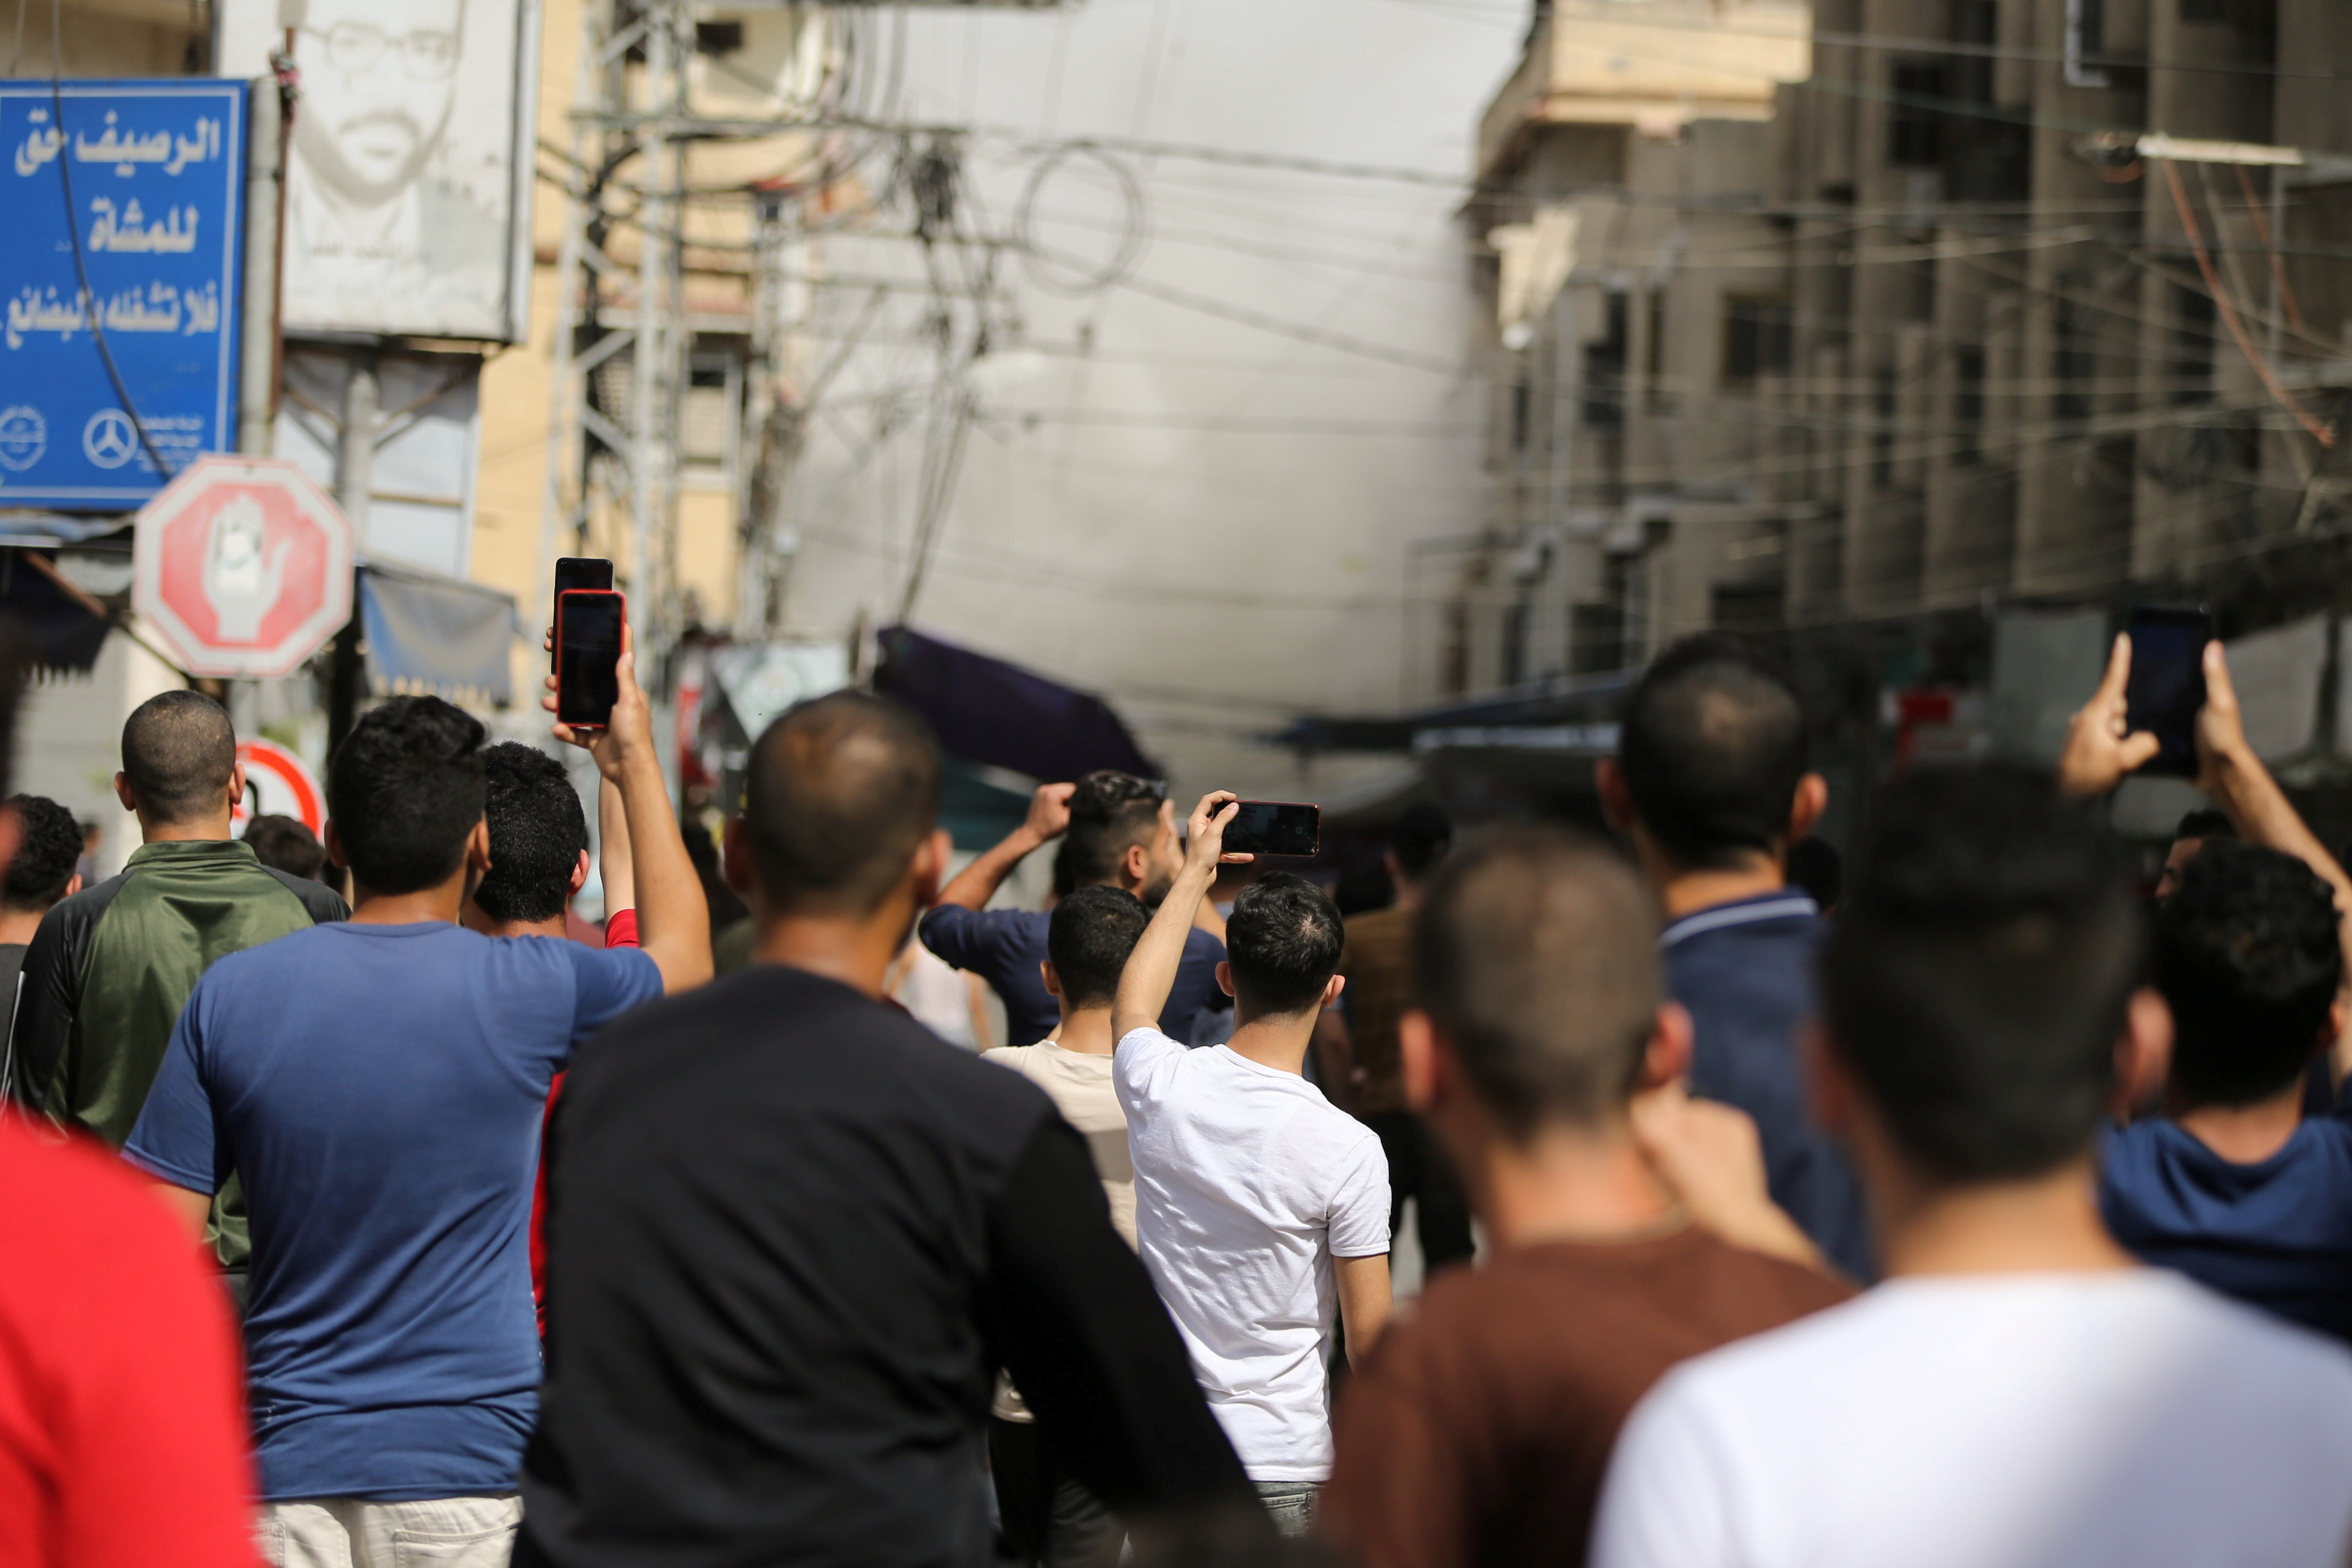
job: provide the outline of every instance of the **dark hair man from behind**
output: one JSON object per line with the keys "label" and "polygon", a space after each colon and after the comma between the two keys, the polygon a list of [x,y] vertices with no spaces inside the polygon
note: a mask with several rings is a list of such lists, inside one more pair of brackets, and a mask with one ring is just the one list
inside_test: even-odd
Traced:
{"label": "dark hair man from behind", "polygon": [[247,822],[243,840],[264,864],[299,877],[319,880],[326,861],[324,846],[307,826],[294,818],[273,814],[257,815]]}
{"label": "dark hair man from behind", "polygon": [[1738,640],[1709,632],[1672,644],[1641,674],[1622,712],[1619,756],[1600,762],[1595,779],[1609,821],[1627,835],[1664,907],[1668,991],[1694,1020],[1692,1092],[1736,1105],[1756,1120],[1774,1197],[1843,1270],[1864,1280],[1873,1272],[1866,1220],[1851,1166],[1807,1113],[1796,1048],[1798,1026],[1813,1010],[1812,960],[1823,926],[1812,899],[1787,883],[1787,852],[1810,833],[1827,803],[1827,785],[1809,766],[1805,712],[1795,692],[1777,671]]}
{"label": "dark hair man from behind", "polygon": [[517,741],[489,747],[482,753],[485,774],[484,815],[491,842],[491,865],[473,892],[473,901],[493,922],[538,923],[558,919],[586,878],[589,839],[585,814],[567,770],[553,756]]}
{"label": "dark hair man from behind", "polygon": [[[11,1436],[0,1448],[0,1563],[72,1564],[168,1562],[188,1568],[247,1568],[254,1560],[245,1419],[234,1327],[222,1311],[219,1279],[136,1173],[85,1139],[59,1139],[17,1114],[0,1114],[0,1190],[19,1196],[1,1225],[8,1264],[0,1273],[0,1397]],[[72,817],[47,798],[18,794],[0,808],[0,913],[14,915],[74,883],[83,834]],[[22,643],[0,621],[0,792],[5,792],[24,671]]]}
{"label": "dark hair man from behind", "polygon": [[1454,826],[1440,807],[1417,801],[1405,809],[1392,828],[1381,860],[1395,895],[1388,907],[1348,915],[1339,971],[1348,979],[1340,1008],[1326,1011],[1316,1026],[1316,1061],[1335,1103],[1364,1122],[1381,1139],[1391,1188],[1390,1229],[1395,1235],[1408,1197],[1413,1200],[1425,1272],[1469,1260],[1475,1252],[1468,1205],[1444,1152],[1405,1103],[1398,1022],[1412,1002],[1411,936],[1426,889],[1449,853]]}
{"label": "dark hair man from behind", "polygon": [[[705,906],[681,842],[639,843],[644,946],[612,950],[534,936],[492,938],[459,924],[466,899],[490,865],[482,724],[437,696],[399,696],[366,711],[336,751],[326,776],[328,851],[351,871],[358,902],[350,921],[296,932],[215,964],[194,987],[123,1156],[158,1179],[167,1202],[193,1219],[232,1168],[247,1184],[256,1260],[247,1335],[261,1533],[280,1561],[360,1561],[359,1541],[382,1541],[425,1520],[477,1562],[503,1557],[520,1511],[513,1492],[541,1375],[527,1246],[534,1164],[550,1086],[583,1039],[621,1015],[709,974]],[[586,737],[558,725],[557,739],[582,741],[635,814],[670,819],[649,707],[625,642],[610,726]]]}
{"label": "dark hair man from behind", "polygon": [[[980,1059],[1021,1073],[1046,1092],[1069,1124],[1086,1137],[1116,1231],[1131,1248],[1135,1243],[1135,1180],[1125,1116],[1113,1088],[1113,1004],[1123,968],[1151,916],[1144,903],[1123,888],[1093,884],[1069,892],[1053,908],[1044,981],[1061,1007],[1060,1027],[1050,1040],[984,1051]],[[1118,1559],[1121,1532],[1117,1517],[1100,1499],[1076,1480],[1068,1461],[1052,1443],[1040,1438],[1034,1417],[1010,1379],[1001,1379],[989,1422],[989,1458],[1006,1556],[1024,1563],[1108,1563]]]}
{"label": "dark hair man from behind", "polygon": [[0,1097],[5,1097],[16,1066],[9,1046],[23,962],[29,945],[49,908],[81,889],[81,879],[76,869],[84,839],[81,829],[69,811],[47,797],[19,794],[6,803],[14,810],[18,833],[16,853],[0,885]]}
{"label": "dark hair man from behind", "polygon": [[701,1540],[730,1560],[814,1563],[982,1562],[990,1551],[986,1500],[979,1490],[988,1398],[999,1356],[1076,1479],[1141,1529],[1151,1511],[1237,1492],[1239,1469],[1189,1375],[1185,1353],[1134,1255],[1112,1228],[1086,1143],[1032,1082],[950,1048],[882,998],[885,974],[943,877],[950,845],[937,826],[942,765],[927,726],[888,697],[843,691],[793,707],[754,743],[744,812],[727,852],[758,922],[757,961],[692,994],[637,1012],[597,1040],[571,1074],[551,1130],[547,1385],[543,1416],[525,1460],[520,1563],[605,1563],[612,1541]]}
{"label": "dark hair man from behind", "polygon": [[2226,813],[2211,808],[2200,808],[2186,812],[2177,826],[2154,894],[2159,900],[2168,898],[2178,889],[2184,868],[2200,852],[2210,840],[2236,838],[2236,831]]}
{"label": "dark hair man from behind", "polygon": [[[1432,1281],[1412,1317],[1392,1329],[1342,1388],[1324,1527],[1361,1568],[1410,1568],[1432,1563],[1583,1563],[1592,1511],[1616,1430],[1641,1395],[1678,1359],[1839,1301],[1852,1292],[1802,1260],[1818,1257],[1791,1222],[1769,1205],[1752,1131],[1738,1111],[1667,1094],[1688,1060],[1689,1018],[1664,995],[1654,896],[1612,849],[1546,827],[1496,829],[1448,862],[1421,906],[1412,946],[1419,1004],[1402,1021],[1411,1097],[1473,1180],[1492,1249],[1484,1265]],[[1714,1180],[1688,1183],[1698,1202],[1730,1193],[1692,1225],[1640,1145],[1633,1103],[1644,1091],[1678,1132],[1701,1131]]]}
{"label": "dark hair man from behind", "polygon": [[[45,915],[25,955],[13,1039],[13,1093],[57,1123],[87,1130],[119,1148],[132,1132],[189,991],[207,967],[220,957],[347,915],[345,903],[325,885],[264,865],[251,846],[230,838],[231,814],[246,789],[233,727],[221,706],[194,690],[173,690],[142,703],[123,726],[115,794],[140,824],[143,841],[121,874],[63,899]],[[241,1286],[248,1251],[241,1192],[232,1181],[215,1211],[216,1246],[234,1289]]]}
{"label": "dark hair man from behind", "polygon": [[2296,856],[2211,834],[2156,913],[2152,975],[2174,1018],[2176,1033],[2159,1114],[2111,1132],[2102,1156],[2102,1211],[2119,1239],[2138,1257],[2342,1341],[2352,1341],[2352,1127],[2337,1115],[2304,1115],[2305,1073],[2344,1034],[2342,916],[2334,890]]}
{"label": "dark hair man from behind", "polygon": [[[1043,911],[985,908],[1006,879],[1026,857],[1058,839],[1063,844],[1055,862],[1053,886],[1057,897],[1093,884],[1122,888],[1155,909],[1165,896],[1182,861],[1173,810],[1160,786],[1117,770],[1101,769],[1070,782],[1039,786],[1022,825],[955,874],[921,922],[920,940],[945,963],[981,975],[1004,1003],[1010,1038],[1017,1043],[1046,1039],[1057,1024],[1058,1009],[1038,978],[1047,943],[1047,916]],[[1224,955],[1216,911],[1205,903],[1187,945],[1163,1022],[1179,1038],[1189,1038],[1195,1015],[1224,1006],[1214,973]]]}
{"label": "dark hair man from behind", "polygon": [[1867,1185],[1890,1283],[1817,1320],[1701,1356],[1669,1375],[1629,1421],[1611,1466],[1591,1561],[1600,1568],[1660,1563],[1705,1568],[1769,1559],[1794,1539],[1824,1568],[1896,1563],[2340,1563],[2352,1531],[2352,1499],[2329,1481],[2352,1465],[2352,1354],[2223,1300],[2172,1272],[2138,1268],[2100,1223],[2095,1142],[2119,1089],[2164,1054],[2170,1021],[2162,999],[2143,990],[2146,921],[2123,854],[2085,807],[2059,797],[2048,778],[2000,768],[1914,772],[1885,791],[1852,897],[1824,946],[1817,1098]]}

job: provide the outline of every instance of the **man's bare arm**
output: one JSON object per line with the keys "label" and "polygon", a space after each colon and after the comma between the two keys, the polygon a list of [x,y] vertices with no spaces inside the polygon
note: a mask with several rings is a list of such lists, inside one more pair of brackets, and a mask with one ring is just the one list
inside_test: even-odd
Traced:
{"label": "man's bare arm", "polygon": [[636,906],[635,863],[625,812],[618,787],[600,775],[598,810],[600,867],[607,918],[620,910],[634,910]]}
{"label": "man's bare arm", "polygon": [[[674,994],[709,980],[713,971],[707,900],[688,852],[660,771],[648,701],[635,678],[629,633],[624,627],[624,650],[617,666],[618,696],[605,728],[582,730],[559,723],[553,727],[557,738],[588,749],[603,776],[619,793],[635,873],[640,947],[660,969],[666,992]],[[541,705],[553,712],[556,698],[551,694]]]}
{"label": "man's bare arm", "polygon": [[1069,804],[1075,783],[1047,783],[1035,789],[1024,821],[1002,841],[971,860],[940,892],[937,904],[959,905],[974,910],[984,908],[1004,881],[1024,859],[1066,831],[1070,818]]}
{"label": "man's bare arm", "polygon": [[1130,1030],[1157,1024],[1177,976],[1195,910],[1213,881],[1221,859],[1244,863],[1250,856],[1222,857],[1222,835],[1237,812],[1236,797],[1231,791],[1213,791],[1202,799],[1190,818],[1184,862],[1123,969],[1113,1004],[1113,1039],[1123,1039]]}
{"label": "man's bare arm", "polygon": [[1360,1364],[1371,1349],[1389,1321],[1393,1308],[1389,1255],[1382,1254],[1368,1257],[1334,1259],[1335,1280],[1347,1353],[1350,1364]]}

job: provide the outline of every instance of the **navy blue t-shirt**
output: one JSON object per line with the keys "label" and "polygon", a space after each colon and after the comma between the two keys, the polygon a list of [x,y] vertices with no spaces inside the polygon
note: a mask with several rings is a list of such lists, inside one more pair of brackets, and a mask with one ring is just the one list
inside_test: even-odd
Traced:
{"label": "navy blue t-shirt", "polygon": [[1846,1158],[1809,1117],[1796,1040],[1799,1025],[1815,1010],[1814,954],[1825,928],[1811,899],[1785,890],[1693,912],[1669,924],[1662,935],[1670,995],[1692,1014],[1695,1030],[1692,1092],[1740,1108],[1758,1123],[1770,1195],[1838,1268],[1865,1283],[1875,1277],[1863,1193]]}
{"label": "navy blue t-shirt", "polygon": [[264,1500],[341,1497],[401,1501],[514,1490],[542,1375],[526,1246],[541,1122],[551,1082],[579,1040],[621,1013],[663,994],[659,970],[646,954],[541,937],[491,939],[457,925],[339,924],[313,926],[217,961],[192,991],[124,1155],[158,1176],[190,1190],[212,1192],[235,1170],[245,1186],[254,1240],[247,1335],[251,1406]]}
{"label": "navy blue t-shirt", "polygon": [[[974,911],[956,904],[940,904],[925,915],[920,927],[922,941],[938,956],[954,967],[977,973],[991,986],[1005,1006],[1012,1044],[1026,1044],[1044,1040],[1059,1025],[1059,1006],[1044,986],[1038,967],[1047,956],[1050,913],[1021,910]],[[1196,1012],[1226,1004],[1215,977],[1215,967],[1227,957],[1223,943],[1195,926],[1188,930],[1183,956],[1160,1022],[1162,1031],[1187,1040]]]}
{"label": "navy blue t-shirt", "polygon": [[2173,1121],[2157,1118],[2107,1130],[2102,1144],[2101,1210],[2119,1243],[2146,1263],[2177,1270],[2214,1291],[2337,1338],[2352,1342],[2352,1126],[2332,1115],[2305,1120],[2279,1152],[2258,1163],[2240,1164],[2224,1159]]}

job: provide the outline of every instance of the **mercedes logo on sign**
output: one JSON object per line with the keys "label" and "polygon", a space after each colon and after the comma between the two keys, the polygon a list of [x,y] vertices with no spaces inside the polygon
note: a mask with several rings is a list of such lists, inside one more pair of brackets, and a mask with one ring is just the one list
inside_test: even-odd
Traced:
{"label": "mercedes logo on sign", "polygon": [[82,441],[86,455],[92,463],[103,469],[118,469],[130,460],[138,448],[137,433],[129,415],[118,409],[104,409],[93,415],[85,425]]}

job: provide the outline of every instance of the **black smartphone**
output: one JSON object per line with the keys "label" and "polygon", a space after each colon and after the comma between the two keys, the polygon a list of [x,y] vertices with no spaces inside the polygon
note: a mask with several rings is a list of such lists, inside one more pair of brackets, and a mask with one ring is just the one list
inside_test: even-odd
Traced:
{"label": "black smartphone", "polygon": [[[614,581],[614,569],[611,559],[600,558],[559,558],[555,564],[551,621],[552,626],[552,610],[565,592],[581,590],[612,591]],[[554,669],[554,654],[551,649],[551,674]]]}
{"label": "black smartphone", "polygon": [[2193,777],[2197,770],[2195,734],[2197,717],[2207,698],[2202,663],[2204,649],[2212,637],[2211,619],[2203,610],[2142,606],[2134,610],[2128,627],[2132,658],[2126,691],[2126,731],[2146,731],[2157,736],[2160,750],[2140,771],[2155,775]]}
{"label": "black smartphone", "polygon": [[1238,815],[1226,826],[1223,840],[1223,852],[1266,856],[1312,857],[1319,849],[1319,807],[1312,804],[1244,800],[1238,802]]}
{"label": "black smartphone", "polygon": [[574,590],[557,596],[555,638],[558,721],[577,727],[606,727],[618,696],[617,664],[623,650],[625,605],[623,594],[607,591]]}

